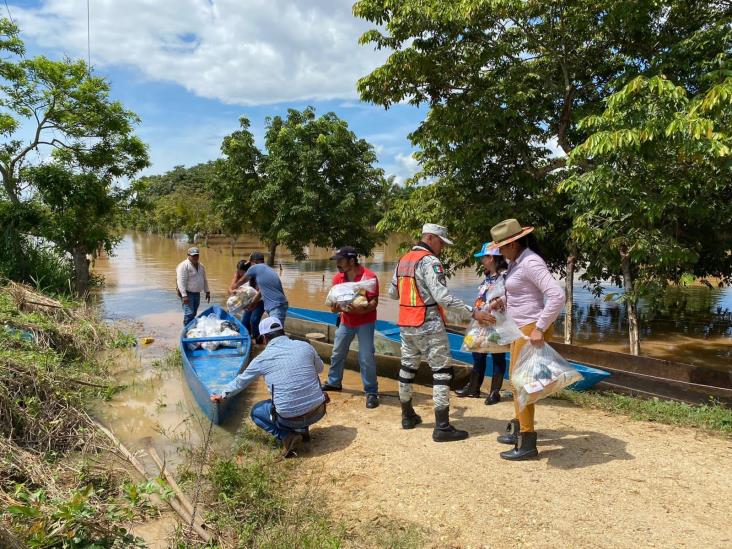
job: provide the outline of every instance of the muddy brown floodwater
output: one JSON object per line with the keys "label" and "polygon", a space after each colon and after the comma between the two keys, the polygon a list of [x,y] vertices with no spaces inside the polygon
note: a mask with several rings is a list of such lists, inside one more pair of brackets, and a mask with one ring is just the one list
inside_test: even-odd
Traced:
{"label": "muddy brown floodwater", "polygon": [[[126,234],[112,257],[97,259],[93,270],[104,277],[105,285],[97,297],[106,317],[136,323],[135,333],[155,337],[155,343],[118,356],[115,362],[121,382],[129,384],[129,388],[104,406],[103,413],[123,439],[132,442],[146,436],[155,436],[166,441],[167,449],[173,451],[180,445],[197,440],[201,422],[179,371],[161,364],[168,350],[176,348],[182,317],[175,291],[175,267],[184,258],[188,245],[185,241],[138,233]],[[669,291],[665,299],[655,304],[658,310],[649,310],[650,304],[641,304],[641,313],[644,318],[642,346],[645,352],[653,356],[706,364],[725,369],[732,365],[732,291],[703,288],[678,288]],[[595,298],[578,284],[575,289],[575,312],[578,344],[625,352],[627,327],[623,310],[614,303]],[[285,250],[279,253],[277,264],[290,303],[294,306],[322,309],[334,270],[330,251],[316,248],[309,251],[309,261],[296,262]],[[227,243],[212,238],[210,247],[201,247],[201,260],[207,270],[214,302],[223,303],[237,260],[262,247],[256,240],[241,239],[233,257]],[[396,320],[397,303],[385,296],[399,250],[400,239],[395,237],[376,249],[365,263],[379,276],[382,298],[378,309],[381,319]],[[475,271],[467,268],[456,272],[449,281],[450,288],[469,303],[480,280]],[[618,290],[608,285],[607,292]]]}
{"label": "muddy brown floodwater", "polygon": [[[399,411],[395,380],[380,379],[381,407],[366,411],[357,373],[346,371],[343,393],[335,393],[327,417],[313,429],[313,442],[303,455],[303,471],[310,485],[320,485],[330,509],[348,530],[393,523],[419,531],[427,547],[732,547],[729,506],[732,496],[732,446],[731,440],[690,430],[641,422],[548,399],[540,404],[537,414],[541,460],[510,465],[497,457],[504,448],[494,440],[512,414],[510,401],[486,408],[480,399],[452,399],[452,416],[457,427],[469,430],[471,437],[458,443],[434,444],[430,437],[433,422],[428,387],[417,387],[416,407],[426,423],[409,433],[399,427]],[[127,234],[113,257],[96,260],[95,270],[107,280],[98,298],[106,317],[132,323],[135,334],[154,337],[153,344],[113,356],[117,378],[128,387],[97,407],[96,414],[133,450],[144,448],[149,438],[169,463],[180,463],[185,449],[200,441],[209,426],[196,407],[179,369],[164,365],[164,356],[177,345],[182,316],[174,288],[174,268],[185,256],[187,243],[148,235]],[[729,313],[732,297],[729,291],[690,288],[672,292],[652,311],[646,303],[643,342],[645,352],[729,368],[732,350]],[[624,351],[625,319],[619,306],[599,300],[577,287],[575,310],[579,342]],[[281,277],[292,306],[322,308],[334,267],[325,250],[313,250],[311,261],[297,263],[283,253]],[[247,255],[258,243],[243,243],[233,258],[226,247],[202,248],[201,259],[207,269],[214,302],[223,303],[236,260]],[[267,393],[261,381],[245,393],[238,415],[223,427],[213,429],[214,443],[229,443],[251,403]],[[377,250],[367,263],[379,276],[384,295],[399,248],[395,240]],[[173,522],[167,519],[135,528],[154,547],[165,547]],[[463,269],[448,284],[462,297],[470,300],[478,280],[473,270]],[[384,297],[378,309],[382,318],[395,319],[397,304]]]}

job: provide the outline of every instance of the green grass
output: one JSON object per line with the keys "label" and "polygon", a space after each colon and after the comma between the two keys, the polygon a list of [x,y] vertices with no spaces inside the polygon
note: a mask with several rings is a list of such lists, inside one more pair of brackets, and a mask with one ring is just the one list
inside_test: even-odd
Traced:
{"label": "green grass", "polygon": [[341,530],[330,519],[319,502],[313,499],[311,493],[303,492],[303,487],[308,485],[297,477],[296,468],[291,461],[282,461],[273,438],[247,423],[243,428],[237,442],[236,456],[216,456],[209,460],[209,471],[207,479],[210,484],[211,505],[217,510],[209,516],[236,547],[278,548],[282,547],[325,548],[337,548],[343,545]]}
{"label": "green grass", "polygon": [[732,410],[714,401],[704,405],[696,406],[684,403],[655,398],[651,399],[646,399],[606,392],[583,392],[563,391],[556,397],[562,400],[568,401],[580,406],[596,409],[628,416],[634,419],[701,429],[710,432],[732,436]]}
{"label": "green grass", "polygon": [[[423,546],[423,535],[414,525],[379,521],[378,525],[360,525],[355,529],[335,518],[326,504],[321,487],[309,471],[303,472],[304,460],[281,460],[279,445],[265,432],[246,422],[237,437],[235,448],[231,451],[209,456],[205,507],[208,511],[206,519],[220,534],[227,545],[245,548],[281,549],[294,547],[309,549],[352,547],[365,547],[399,549],[412,549]],[[195,483],[195,472],[199,465],[194,451],[185,471],[179,471],[179,478]],[[194,547],[194,543],[185,539],[181,532],[175,544],[179,547]]]}

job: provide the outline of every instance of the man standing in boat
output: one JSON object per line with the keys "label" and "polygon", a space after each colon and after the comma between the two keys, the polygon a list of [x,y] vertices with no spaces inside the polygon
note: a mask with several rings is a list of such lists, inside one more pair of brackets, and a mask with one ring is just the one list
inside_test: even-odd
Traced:
{"label": "man standing in boat", "polygon": [[366,400],[366,408],[375,408],[379,405],[378,396],[378,386],[375,357],[374,337],[379,293],[377,277],[372,271],[359,264],[357,250],[350,246],[342,246],[331,259],[336,261],[337,272],[332,281],[333,285],[371,279],[376,280],[376,289],[344,308],[336,304],[332,305],[332,311],[340,314],[340,323],[336,331],[327,383],[322,387],[327,391],[340,391],[342,387],[343,372],[350,345],[354,338],[358,337],[358,348],[359,364]]}
{"label": "man standing in boat", "polygon": [[182,306],[184,315],[183,324],[185,326],[196,317],[200,301],[200,296],[201,292],[205,292],[205,299],[210,303],[210,291],[204,266],[200,263],[199,258],[200,252],[198,247],[190,247],[187,253],[187,259],[181,262],[176,269],[176,282],[178,294],[182,301]]}
{"label": "man standing in boat", "polygon": [[236,284],[240,284],[251,280],[253,284],[258,290],[258,294],[250,305],[246,310],[254,310],[258,306],[260,302],[264,302],[264,309],[267,313],[269,317],[278,317],[283,324],[285,321],[289,304],[284,292],[279,275],[270,267],[264,263],[264,255],[260,252],[253,252],[250,256],[251,265],[243,277]]}
{"label": "man standing in boat", "polygon": [[432,369],[433,379],[433,396],[435,415],[435,426],[432,439],[437,442],[462,440],[468,437],[468,432],[454,428],[449,422],[449,390],[454,371],[450,365],[451,357],[444,319],[443,307],[455,310],[467,316],[473,313],[472,308],[450,294],[447,288],[444,269],[438,257],[443,247],[453,243],[447,237],[447,228],[434,224],[424,224],[420,242],[400,259],[395,270],[389,292],[390,297],[399,300],[399,311],[398,324],[401,329],[401,368],[399,374],[399,394],[402,410],[402,427],[410,430],[422,421],[412,406],[413,383],[423,355]]}
{"label": "man standing in boat", "polygon": [[264,379],[272,398],[258,402],[251,408],[251,418],[257,426],[275,436],[283,445],[283,457],[292,457],[296,455],[296,448],[302,441],[309,441],[309,426],[317,422],[325,415],[328,398],[321,388],[318,375],[323,369],[323,363],[314,348],[306,342],[291,339],[285,335],[283,322],[275,317],[268,317],[260,322],[259,331],[266,341],[266,347],[248,366],[244,371],[222,389],[221,394],[215,394],[210,397],[213,402],[218,402],[246,388],[261,375]]}

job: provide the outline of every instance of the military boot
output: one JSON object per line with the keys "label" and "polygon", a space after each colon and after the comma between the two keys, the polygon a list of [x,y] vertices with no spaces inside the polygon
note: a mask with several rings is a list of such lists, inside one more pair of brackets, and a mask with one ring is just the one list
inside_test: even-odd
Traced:
{"label": "military boot", "polygon": [[449,407],[441,409],[435,409],[435,427],[433,433],[433,441],[437,442],[456,441],[466,439],[469,435],[467,431],[455,429],[449,422]]}
{"label": "military boot", "polygon": [[468,383],[461,389],[456,390],[455,393],[458,397],[467,397],[480,398],[480,388],[483,382],[485,374],[477,371],[474,367],[471,371]]}
{"label": "military boot", "polygon": [[401,402],[402,416],[402,429],[411,429],[415,428],[418,424],[422,423],[422,419],[415,411],[412,405],[412,401],[410,400],[406,402]]}
{"label": "military boot", "polygon": [[515,446],[512,450],[505,451],[500,453],[500,457],[507,460],[516,461],[527,460],[538,456],[538,451],[536,446],[537,440],[537,432],[520,432],[518,438],[518,440]]}
{"label": "military boot", "polygon": [[506,425],[506,430],[504,434],[497,437],[497,442],[505,444],[516,445],[518,438],[518,434],[520,430],[520,425],[518,419],[513,419]]}

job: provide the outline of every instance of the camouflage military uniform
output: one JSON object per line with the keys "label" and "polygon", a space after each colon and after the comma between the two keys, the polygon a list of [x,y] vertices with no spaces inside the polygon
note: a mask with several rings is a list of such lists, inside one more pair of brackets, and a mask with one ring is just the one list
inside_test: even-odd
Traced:
{"label": "camouflage military uniform", "polygon": [[[415,276],[418,290],[427,307],[424,325],[416,327],[401,327],[401,367],[399,375],[399,395],[401,403],[412,400],[412,384],[423,356],[433,371],[433,400],[435,409],[443,409],[449,407],[449,388],[453,375],[453,370],[450,364],[451,357],[448,338],[444,323],[436,305],[462,312],[465,316],[470,314],[472,309],[462,301],[452,296],[447,289],[444,270],[440,261],[436,256],[432,255],[423,258],[416,267]],[[399,299],[396,268],[389,291],[390,298]],[[418,244],[413,250],[430,250]]]}

